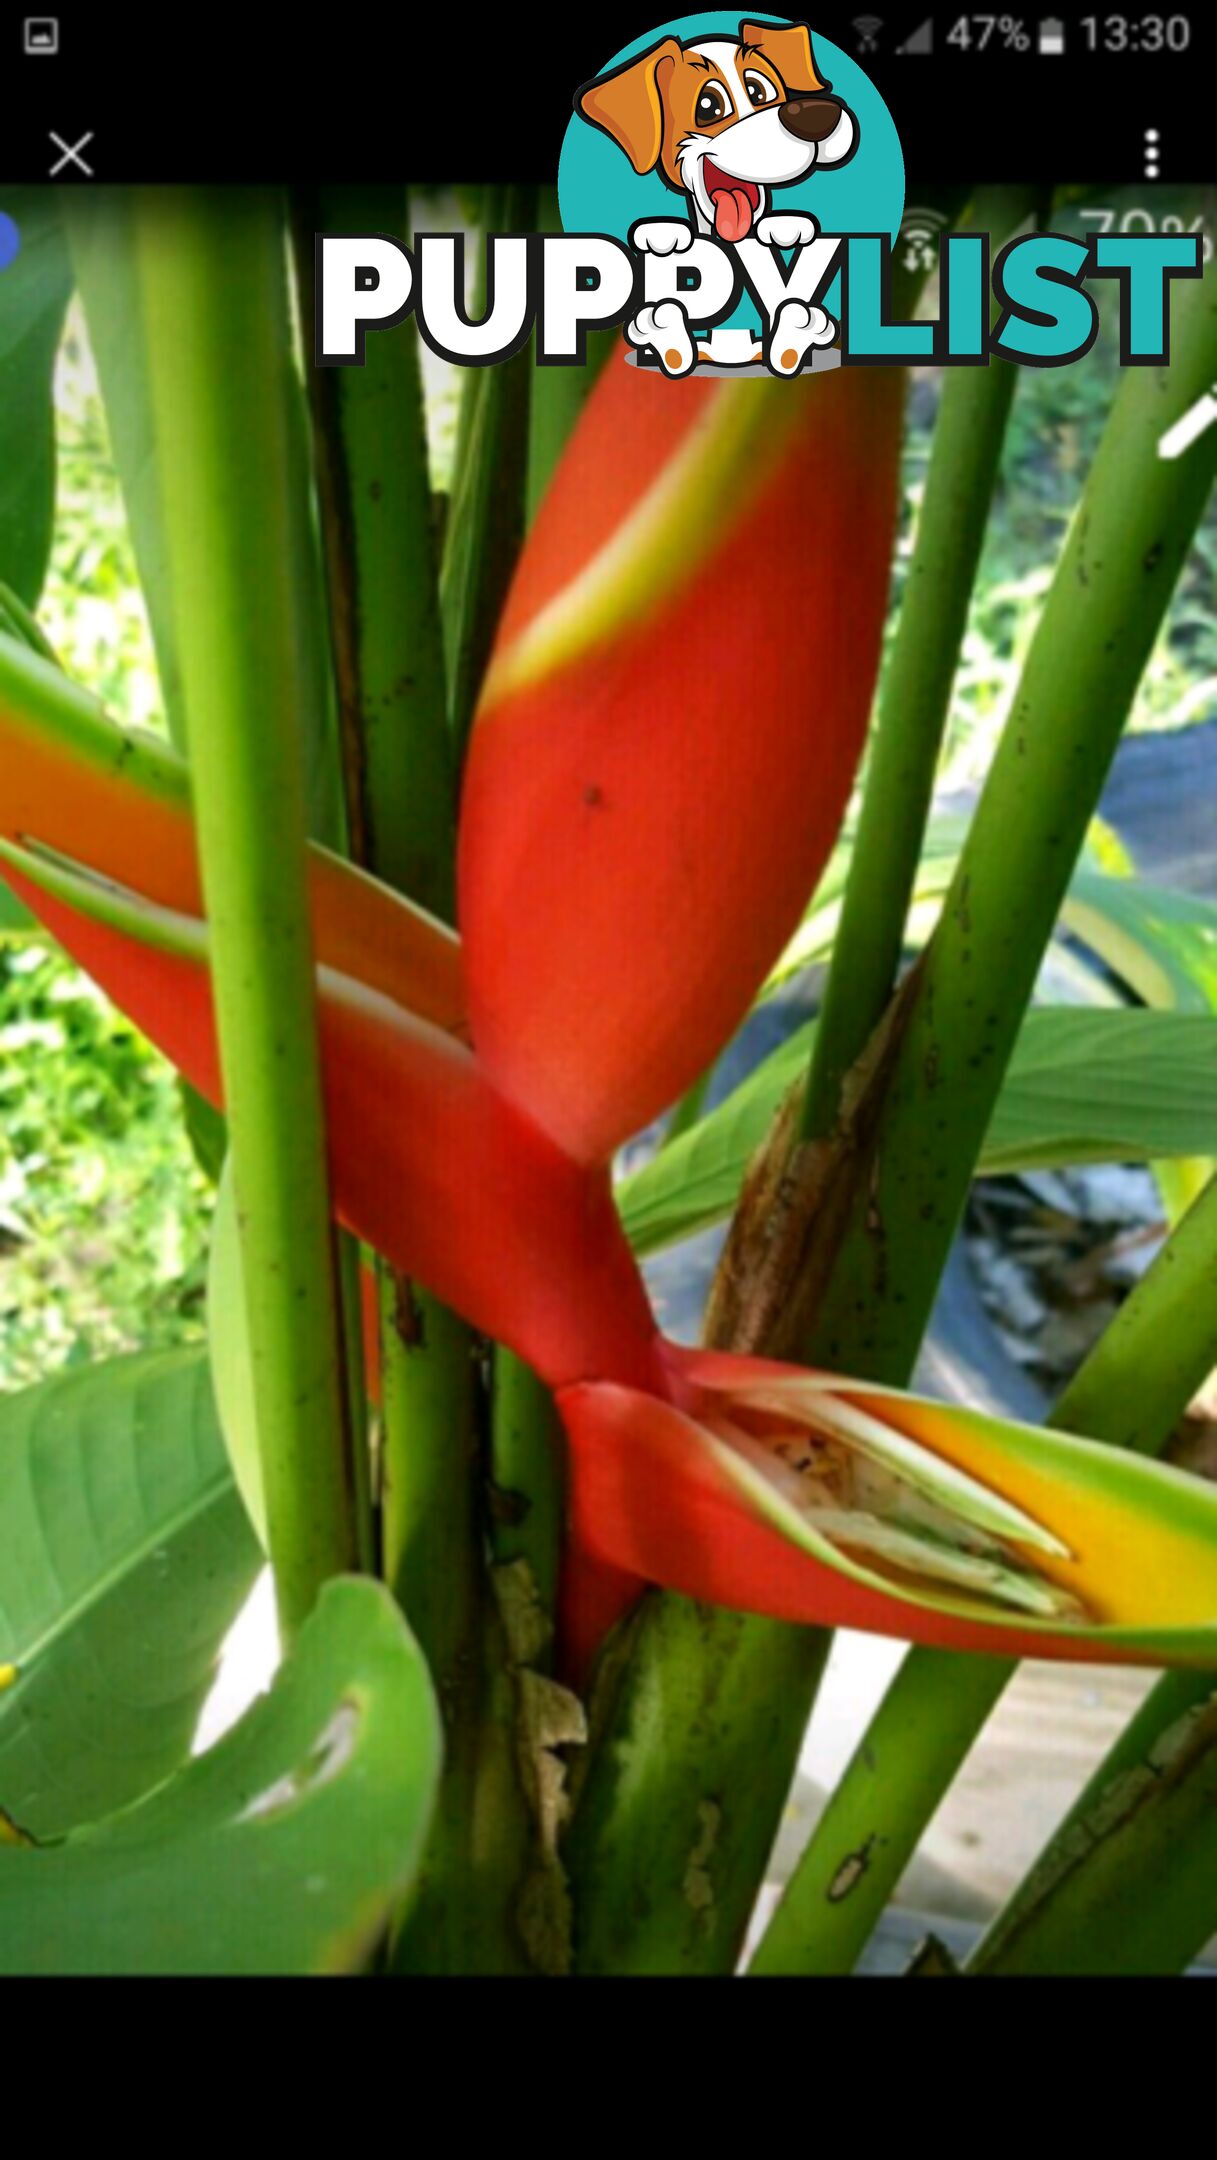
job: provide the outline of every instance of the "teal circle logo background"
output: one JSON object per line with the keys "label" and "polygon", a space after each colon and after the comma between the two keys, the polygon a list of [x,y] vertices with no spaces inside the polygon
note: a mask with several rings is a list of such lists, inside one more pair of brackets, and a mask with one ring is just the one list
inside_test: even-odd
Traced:
{"label": "teal circle logo background", "polygon": [[[883,233],[896,240],[903,214],[905,183],[904,161],[897,129],[883,98],[854,58],[812,28],[813,50],[818,68],[858,119],[859,145],[850,161],[838,169],[812,170],[802,181],[773,189],[769,208],[774,212],[801,210],[814,216],[825,234]],[[574,112],[564,137],[558,172],[559,211],[566,232],[607,233],[624,241],[638,219],[688,217],[687,199],[668,188],[657,172],[636,175],[626,155],[604,132]],[[668,34],[682,41],[714,36],[738,39],[742,14],[738,8],[686,15],[664,22],[604,60],[601,75],[647,51]],[[752,320],[757,310],[747,293],[732,322]],[[839,313],[839,279],[824,297],[829,312]]]}

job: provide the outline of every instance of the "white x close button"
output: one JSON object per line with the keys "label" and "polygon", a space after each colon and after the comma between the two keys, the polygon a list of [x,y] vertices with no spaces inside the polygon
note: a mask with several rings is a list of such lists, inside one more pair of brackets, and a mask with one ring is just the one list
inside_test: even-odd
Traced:
{"label": "white x close button", "polygon": [[75,143],[70,145],[55,131],[50,131],[50,139],[53,145],[61,154],[56,162],[50,167],[50,178],[56,178],[70,167],[75,167],[85,177],[94,177],[93,169],[81,154],[94,138],[94,131],[90,130],[83,134]]}

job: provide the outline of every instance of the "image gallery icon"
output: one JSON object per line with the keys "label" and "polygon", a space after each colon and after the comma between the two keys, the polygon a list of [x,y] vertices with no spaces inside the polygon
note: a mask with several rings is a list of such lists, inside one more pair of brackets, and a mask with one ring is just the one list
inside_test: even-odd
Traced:
{"label": "image gallery icon", "polygon": [[25,18],[23,26],[23,50],[27,56],[52,56],[59,52],[59,20],[55,16]]}

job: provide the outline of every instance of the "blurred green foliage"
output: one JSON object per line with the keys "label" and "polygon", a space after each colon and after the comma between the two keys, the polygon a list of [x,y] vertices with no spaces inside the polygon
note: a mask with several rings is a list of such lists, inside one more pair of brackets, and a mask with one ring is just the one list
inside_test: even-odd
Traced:
{"label": "blurred green foliage", "polygon": [[[177,1079],[134,1029],[56,949],[29,942],[0,943],[0,1389],[20,1387],[62,1366],[140,1346],[163,1347],[202,1338],[205,1253],[212,1198],[184,1131]],[[80,311],[72,306],[56,372],[58,503],[54,550],[38,617],[68,672],[94,690],[125,722],[160,728],[157,679],[147,622]]]}
{"label": "blurred green foliage", "polygon": [[204,1267],[212,1195],[185,1138],[175,1077],[148,1045],[68,961],[33,944],[0,946],[0,1387],[21,1386],[56,1368],[142,1345],[160,1347],[202,1338]]}

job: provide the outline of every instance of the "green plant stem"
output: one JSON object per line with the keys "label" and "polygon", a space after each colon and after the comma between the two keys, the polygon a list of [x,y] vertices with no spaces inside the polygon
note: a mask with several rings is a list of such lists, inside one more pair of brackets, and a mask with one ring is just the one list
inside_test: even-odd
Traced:
{"label": "green plant stem", "polygon": [[967,1973],[1173,1974],[1181,1971],[1210,1938],[1217,1916],[1217,1699],[1213,1673],[1167,1672],[1155,1686],[966,1963]]}
{"label": "green plant stem", "polygon": [[139,199],[137,244],[149,380],[156,427],[203,883],[211,927],[214,997],[230,1132],[269,1542],[283,1634],[293,1640],[325,1580],[357,1562],[353,1479],[346,1431],[305,867],[306,805],[296,722],[302,640],[287,521],[289,440],[283,400],[293,372],[279,202],[270,194],[185,193]]}
{"label": "green plant stem", "polygon": [[[587,359],[584,367],[533,367],[528,437],[525,494],[526,523],[530,526],[543,499],[559,459],[601,369],[612,353],[620,357],[622,334],[617,327],[588,334]],[[542,191],[537,212],[537,231],[558,234],[562,229],[556,188]]]}
{"label": "green plant stem", "polygon": [[368,1379],[364,1349],[362,1288],[363,1270],[362,1250],[357,1238],[340,1231],[336,1240],[337,1289],[341,1322],[340,1334],[345,1387],[346,1425],[349,1434],[358,1562],[361,1573],[377,1574],[379,1561],[372,1476]]}
{"label": "green plant stem", "polygon": [[382,1344],[393,1347],[381,1375],[381,1410],[386,1443],[381,1480],[383,1573],[408,1615],[426,1655],[447,1716],[461,1687],[476,1682],[476,1664],[470,1662],[470,1644],[477,1632],[480,1603],[478,1577],[467,1557],[480,1543],[475,1375],[468,1331],[456,1317],[403,1278],[384,1273],[380,1285]]}
{"label": "green plant stem", "polygon": [[[579,1972],[689,1976],[733,1971],[798,1758],[806,1715],[823,1670],[830,1638],[821,1630],[802,1630],[650,1592],[603,1654],[591,1708],[591,1744],[586,1766],[576,1770],[575,1812],[565,1854],[577,1890],[575,1952]],[[792,1699],[801,1706],[797,1719],[788,1714]]]}
{"label": "green plant stem", "polygon": [[[411,320],[369,338],[363,367],[308,370],[336,669],[352,856],[388,883],[447,921],[454,920],[455,765],[446,716],[446,689],[417,330]],[[311,324],[315,301],[314,234],[320,230],[407,234],[407,206],[404,191],[387,188],[343,188],[299,193],[292,202],[302,319]]]}
{"label": "green plant stem", "polygon": [[[524,534],[530,397],[534,366],[531,346],[527,342],[513,358],[497,366],[467,370],[440,583],[451,724],[458,760],[462,761],[499,615]],[[528,231],[536,217],[535,189],[511,186],[486,191],[486,233]]]}
{"label": "green plant stem", "polygon": [[[852,1969],[911,1857],[923,1830],[1017,1667],[1015,1660],[915,1648],[905,1658],[810,1838],[752,1962],[753,1973],[846,1973]],[[1158,1451],[1217,1358],[1217,1180],[1178,1226],[1062,1396],[1050,1423],[1117,1447]],[[846,1862],[865,1854],[865,1870],[847,1870]],[[834,1896],[834,1884],[848,1883],[848,1894]]]}
{"label": "green plant stem", "polygon": [[[800,1135],[807,1140],[830,1131],[837,1118],[842,1084],[878,1024],[895,983],[955,675],[1018,373],[1009,363],[994,361],[986,367],[947,369],[900,616],[880,695],[836,947],[846,958],[829,976],[802,1109]],[[980,190],[971,221],[998,240],[1015,231],[1041,200],[1029,186]]]}
{"label": "green plant stem", "polygon": [[[491,1433],[492,1475],[492,1547],[497,1564],[526,1563],[533,1592],[548,1622],[553,1625],[563,1531],[564,1487],[561,1425],[550,1392],[526,1364],[501,1347],[495,1351]],[[546,1671],[551,1663],[548,1646],[538,1662]]]}

